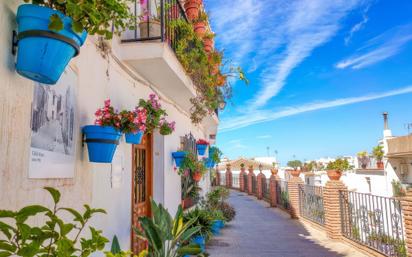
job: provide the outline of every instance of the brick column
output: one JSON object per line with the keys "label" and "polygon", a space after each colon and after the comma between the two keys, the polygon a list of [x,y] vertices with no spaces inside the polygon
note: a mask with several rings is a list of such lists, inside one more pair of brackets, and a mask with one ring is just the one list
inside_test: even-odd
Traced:
{"label": "brick column", "polygon": [[293,176],[288,182],[288,190],[290,206],[290,212],[291,218],[297,219],[299,217],[300,213],[299,206],[300,208],[299,197],[299,185],[303,184],[304,183],[302,179],[298,176]]}
{"label": "brick column", "polygon": [[262,178],[266,176],[262,173],[263,166],[262,168],[262,166],[260,163],[259,168],[259,174],[257,176],[257,197],[259,200],[263,198],[263,193],[262,186],[263,188],[262,182]]}
{"label": "brick column", "polygon": [[216,186],[220,186],[220,175],[219,170],[220,169],[216,168]]}
{"label": "brick column", "polygon": [[231,166],[232,165],[228,164],[226,166],[226,187],[228,188],[232,188],[232,177]]}
{"label": "brick column", "polygon": [[249,166],[248,172],[249,170],[248,177],[248,194],[250,195],[254,194],[252,192],[252,180],[253,176],[255,176],[253,172],[253,166]]}
{"label": "brick column", "polygon": [[277,205],[277,180],[279,180],[280,179],[277,174],[277,169],[275,173],[273,170],[271,170],[272,174],[270,178],[269,188],[270,192],[270,206],[272,207],[276,207]]}
{"label": "brick column", "polygon": [[239,175],[239,181],[240,187],[240,191],[243,192],[245,191],[245,186],[244,175],[246,174],[244,166],[242,168],[241,166],[241,171]]}
{"label": "brick column", "polygon": [[412,188],[409,188],[407,192],[406,196],[402,198],[401,203],[403,216],[405,233],[405,239],[407,254],[407,256],[412,256]]}
{"label": "brick column", "polygon": [[342,233],[341,226],[342,228],[341,216],[340,203],[340,199],[339,190],[347,190],[347,188],[343,182],[339,180],[329,180],[326,184],[323,190],[323,196],[325,216],[325,227],[328,237],[332,239],[338,239],[342,237]]}

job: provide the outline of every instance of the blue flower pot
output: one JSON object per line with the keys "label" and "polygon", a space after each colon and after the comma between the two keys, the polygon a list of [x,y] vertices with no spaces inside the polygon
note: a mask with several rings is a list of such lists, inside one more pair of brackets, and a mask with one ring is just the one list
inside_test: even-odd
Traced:
{"label": "blue flower pot", "polygon": [[85,141],[87,144],[89,159],[90,162],[105,163],[111,163],[119,141],[121,135],[120,131],[110,126],[104,126],[91,125],[83,127],[83,132],[85,136]]}
{"label": "blue flower pot", "polygon": [[202,253],[203,252],[205,251],[205,247],[206,241],[204,236],[199,235],[192,238],[191,242],[197,244],[198,244],[201,249]]}
{"label": "blue flower pot", "polygon": [[206,168],[213,168],[215,166],[215,162],[212,162],[214,161],[210,158],[207,158],[204,160]]}
{"label": "blue flower pot", "polygon": [[187,153],[188,152],[181,151],[177,151],[179,152],[174,152],[173,151],[172,156],[174,159],[177,167],[180,167],[184,158],[186,157]]}
{"label": "blue flower pot", "polygon": [[219,223],[217,222],[219,221],[215,221],[212,223],[211,230],[212,234],[216,236],[220,234],[220,232],[221,228]]}
{"label": "blue flower pot", "polygon": [[206,144],[197,144],[196,147],[197,145],[197,150],[199,155],[204,155],[206,151],[208,145]]}
{"label": "blue flower pot", "polygon": [[[18,7],[17,15],[18,30],[19,36],[16,69],[19,74],[29,79],[46,84],[55,84],[59,79],[61,75],[72,58],[78,53],[78,49],[82,46],[87,36],[86,30],[82,34],[78,34],[72,31],[72,19],[64,15],[60,12],[49,8],[30,4],[25,4]],[[54,13],[61,17],[64,25],[64,29],[58,32],[53,32],[48,29],[50,18]]]}
{"label": "blue flower pot", "polygon": [[126,133],[125,135],[125,139],[126,143],[133,144],[137,144],[135,145],[141,144],[144,133],[143,131],[139,131],[136,133]]}
{"label": "blue flower pot", "polygon": [[223,228],[225,225],[224,221],[222,220],[217,220],[215,221],[220,228]]}

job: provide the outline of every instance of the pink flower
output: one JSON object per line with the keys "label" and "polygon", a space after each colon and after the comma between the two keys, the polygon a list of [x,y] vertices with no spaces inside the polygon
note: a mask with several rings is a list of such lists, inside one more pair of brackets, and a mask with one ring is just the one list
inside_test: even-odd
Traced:
{"label": "pink flower", "polygon": [[120,128],[120,123],[118,122],[116,122],[115,125],[117,128]]}
{"label": "pink flower", "polygon": [[107,119],[111,118],[111,114],[109,113],[105,113],[104,116],[104,118],[108,118]]}
{"label": "pink flower", "polygon": [[110,107],[111,103],[111,101],[112,100],[108,99],[104,101],[105,107]]}
{"label": "pink flower", "polygon": [[95,112],[95,116],[98,116],[102,115],[102,111],[103,110],[99,109]]}
{"label": "pink flower", "polygon": [[102,125],[102,121],[100,119],[96,119],[95,121],[95,125],[97,125],[101,126]]}

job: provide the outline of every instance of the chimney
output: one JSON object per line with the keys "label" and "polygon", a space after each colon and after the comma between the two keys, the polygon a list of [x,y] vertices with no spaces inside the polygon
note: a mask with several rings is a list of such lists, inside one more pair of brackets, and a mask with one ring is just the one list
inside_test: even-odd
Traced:
{"label": "chimney", "polygon": [[384,125],[384,138],[391,137],[392,137],[392,133],[390,129],[389,130],[388,119],[388,113],[386,112],[383,113]]}

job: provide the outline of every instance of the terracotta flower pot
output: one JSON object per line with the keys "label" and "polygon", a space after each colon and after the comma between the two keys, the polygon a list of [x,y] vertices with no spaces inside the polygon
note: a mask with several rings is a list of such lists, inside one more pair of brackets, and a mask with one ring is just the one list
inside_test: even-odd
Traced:
{"label": "terracotta flower pot", "polygon": [[193,202],[191,198],[189,197],[188,197],[182,200],[182,208],[185,209],[190,208],[193,204]]}
{"label": "terracotta flower pot", "polygon": [[204,50],[208,53],[211,53],[213,51],[214,43],[214,39],[212,38],[204,38],[203,41],[204,46]]}
{"label": "terracotta flower pot", "polygon": [[275,176],[276,174],[277,176],[278,170],[274,168],[273,168],[271,170],[271,174]]}
{"label": "terracotta flower pot", "polygon": [[202,0],[187,0],[184,5],[185,10],[187,18],[191,21],[198,19],[199,15],[200,6],[202,2]]}
{"label": "terracotta flower pot", "polygon": [[342,172],[338,170],[329,170],[328,169],[327,174],[330,180],[334,180],[335,181],[339,180],[342,174]]}
{"label": "terracotta flower pot", "polygon": [[206,30],[206,23],[203,21],[199,21],[193,24],[194,30],[194,31],[198,37],[203,38],[204,34],[205,36]]}
{"label": "terracotta flower pot", "polygon": [[290,172],[293,177],[299,177],[300,173],[300,170],[291,170]]}
{"label": "terracotta flower pot", "polygon": [[202,174],[199,172],[195,172],[192,176],[192,177],[195,182],[199,182],[202,178]]}
{"label": "terracotta flower pot", "polygon": [[380,169],[384,169],[384,165],[383,161],[378,161],[377,164],[377,168]]}

